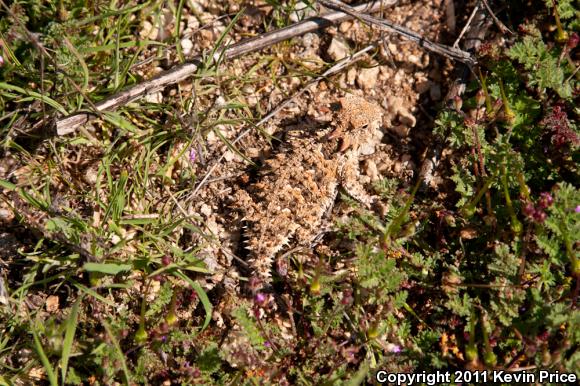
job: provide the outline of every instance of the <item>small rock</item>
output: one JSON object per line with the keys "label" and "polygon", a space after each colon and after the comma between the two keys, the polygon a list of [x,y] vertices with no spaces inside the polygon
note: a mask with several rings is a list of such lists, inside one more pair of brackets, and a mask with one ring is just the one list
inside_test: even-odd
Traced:
{"label": "small rock", "polygon": [[246,104],[247,102],[248,106],[253,107],[257,105],[259,100],[258,101],[258,97],[254,94],[250,95],[249,95],[245,98],[246,100]]}
{"label": "small rock", "polygon": [[238,158],[236,154],[230,150],[228,150],[224,155],[224,160],[229,163]]}
{"label": "small rock", "polygon": [[416,65],[420,65],[420,58],[417,56],[412,54],[407,57],[407,61],[411,63]]}
{"label": "small rock", "polygon": [[476,238],[478,236],[478,232],[476,228],[470,227],[464,227],[460,232],[460,238],[464,239],[469,240]]}
{"label": "small rock", "polygon": [[142,40],[143,39],[155,40],[158,36],[158,28],[154,27],[149,21],[145,20],[143,23],[142,28],[139,34]]}
{"label": "small rock", "polygon": [[346,82],[350,85],[354,85],[356,79],[357,73],[357,71],[355,67],[352,67],[348,69],[346,76]]}
{"label": "small rock", "polygon": [[212,144],[218,142],[216,141],[220,141],[219,140],[218,136],[213,132],[215,131],[209,131],[206,136],[206,141],[208,144]]}
{"label": "small rock", "polygon": [[157,280],[152,280],[149,282],[149,286],[146,297],[146,301],[151,302],[152,302],[157,299],[157,294],[158,294],[161,288],[161,283]]}
{"label": "small rock", "polygon": [[353,25],[353,22],[351,21],[345,21],[341,23],[339,27],[339,31],[344,34],[345,33],[352,29]]}
{"label": "small rock", "polygon": [[209,217],[206,221],[206,229],[214,235],[218,235],[220,232],[220,228],[216,221],[215,215],[211,217]]}
{"label": "small rock", "polygon": [[144,98],[146,102],[151,103],[159,104],[162,103],[163,99],[163,96],[161,91],[156,92],[147,94]]}
{"label": "small rock", "polygon": [[13,212],[5,208],[0,208],[0,220],[3,221],[7,222],[11,221],[14,217],[14,216]]}
{"label": "small rock", "polygon": [[114,234],[109,238],[109,239],[113,245],[114,245],[118,244],[121,240],[121,239],[118,235]]}
{"label": "small rock", "polygon": [[203,29],[199,31],[200,38],[199,41],[200,42],[202,47],[200,48],[207,48],[211,46],[214,42],[212,41],[214,40],[213,35],[214,37],[213,32],[207,29]]}
{"label": "small rock", "polygon": [[305,48],[309,48],[318,47],[320,42],[320,39],[318,35],[314,33],[307,33],[303,36],[302,40],[302,44],[303,44]]}
{"label": "small rock", "polygon": [[180,41],[181,45],[183,54],[187,56],[191,54],[193,47],[193,42],[189,39],[185,38]]}
{"label": "small rock", "polygon": [[314,15],[316,14],[316,12],[313,8],[313,7],[308,6],[305,2],[301,1],[300,1],[295,4],[294,11],[290,13],[290,20],[294,23],[298,22],[304,19]]}
{"label": "small rock", "polygon": [[250,158],[256,158],[258,157],[260,153],[260,149],[255,147],[251,147],[251,148],[246,149],[246,156]]}
{"label": "small rock", "polygon": [[329,57],[336,61],[340,60],[349,55],[350,49],[346,43],[342,40],[334,36],[327,50]]}
{"label": "small rock", "polygon": [[393,55],[388,45],[380,45],[379,50],[379,59],[382,61],[390,61],[393,59]]}
{"label": "small rock", "polygon": [[59,310],[59,297],[55,295],[50,295],[46,300],[46,308],[47,312],[53,313]]}
{"label": "small rock", "polygon": [[375,150],[376,144],[380,143],[382,139],[384,134],[381,130],[376,130],[373,134],[371,139],[366,143],[361,143],[359,146],[359,151],[361,156],[370,155],[375,153]]}
{"label": "small rock", "polygon": [[217,109],[224,108],[227,104],[227,103],[224,97],[220,95],[220,96],[217,97],[214,103],[215,108]]}
{"label": "small rock", "polygon": [[198,29],[200,26],[198,19],[193,15],[188,15],[187,20],[187,27],[191,29],[192,31]]}
{"label": "small rock", "polygon": [[83,181],[89,184],[90,185],[95,185],[98,179],[98,168],[91,166],[85,170],[85,172],[82,176]]}
{"label": "small rock", "polygon": [[211,215],[212,211],[211,207],[208,205],[204,203],[201,207],[199,212],[207,217],[208,217]]}
{"label": "small rock", "polygon": [[356,80],[358,85],[362,88],[367,90],[373,88],[376,84],[378,78],[379,70],[380,70],[378,66],[373,67],[361,69],[358,75]]}

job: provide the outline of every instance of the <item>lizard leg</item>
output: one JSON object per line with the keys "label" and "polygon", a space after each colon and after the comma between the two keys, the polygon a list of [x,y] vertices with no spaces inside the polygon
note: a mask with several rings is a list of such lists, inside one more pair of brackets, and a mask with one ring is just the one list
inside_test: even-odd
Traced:
{"label": "lizard leg", "polygon": [[377,198],[368,194],[359,180],[360,175],[358,158],[351,153],[346,158],[342,166],[340,176],[340,181],[341,185],[349,195],[369,209],[371,205]]}

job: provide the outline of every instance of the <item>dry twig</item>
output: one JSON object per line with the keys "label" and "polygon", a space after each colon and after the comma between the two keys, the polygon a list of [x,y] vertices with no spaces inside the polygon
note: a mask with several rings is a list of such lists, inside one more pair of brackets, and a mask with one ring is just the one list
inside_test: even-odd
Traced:
{"label": "dry twig", "polygon": [[508,33],[512,35],[514,34],[508,27],[499,20],[489,5],[487,0],[481,0],[482,4],[483,3],[494,22],[498,28],[503,33]]}
{"label": "dry twig", "polygon": [[[486,12],[480,7],[476,6],[474,11],[470,17],[466,29],[467,29],[466,38],[463,44],[463,48],[467,50],[473,50],[479,46],[488,29],[492,24],[486,16]],[[419,174],[424,186],[428,186],[432,182],[434,178],[433,174],[439,163],[441,153],[444,145],[439,141],[433,146],[427,149],[425,159],[422,164]],[[466,66],[461,66],[456,69],[457,74],[454,82],[450,87],[449,91],[446,96],[445,100],[450,101],[456,96],[460,96],[464,93],[468,79],[471,73],[470,67]]]}
{"label": "dry twig", "polygon": [[[179,65],[163,73],[152,79],[132,86],[111,96],[100,102],[96,103],[92,111],[79,112],[56,121],[57,134],[62,135],[72,133],[80,126],[86,123],[100,112],[111,110],[120,107],[148,94],[156,92],[168,86],[179,82],[196,73],[201,63],[202,56],[197,56],[189,62]],[[310,18],[290,26],[261,35],[226,47],[215,52],[214,57],[215,62],[221,59],[232,59],[248,53],[257,51],[285,40],[327,27],[335,23],[350,19],[353,17],[342,12],[331,12],[320,16]],[[395,4],[398,0],[383,0],[366,3],[353,8],[358,12],[363,11],[371,13]]]}
{"label": "dry twig", "polygon": [[319,0],[318,2],[324,6],[331,9],[343,12],[363,21],[376,26],[386,31],[396,33],[418,44],[422,47],[430,51],[461,62],[471,66],[476,65],[476,60],[472,55],[465,51],[456,48],[433,42],[415,32],[397,24],[362,13],[356,9],[334,0]]}
{"label": "dry twig", "polygon": [[[252,128],[255,128],[261,126],[276,115],[296,98],[301,95],[313,85],[330,76],[340,71],[360,58],[364,54],[373,49],[377,48],[377,44],[371,44],[352,55],[344,58],[339,61],[321,75],[309,82],[297,92],[285,100],[253,126],[245,130],[232,141],[232,146],[239,142],[244,137],[251,132]],[[201,181],[195,188],[191,194],[193,198],[197,193],[207,182],[209,178],[220,164],[225,156],[225,152],[212,166]]]}

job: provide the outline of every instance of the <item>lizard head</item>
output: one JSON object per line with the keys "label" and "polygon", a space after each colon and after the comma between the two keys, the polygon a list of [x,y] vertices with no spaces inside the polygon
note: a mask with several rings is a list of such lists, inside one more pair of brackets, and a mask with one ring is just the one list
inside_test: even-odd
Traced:
{"label": "lizard head", "polygon": [[376,142],[377,132],[382,122],[383,111],[377,104],[368,102],[364,98],[352,95],[349,95],[339,100],[341,108],[337,117],[337,127],[329,134],[329,139],[341,139],[341,145],[338,151],[343,152],[350,148],[357,149],[364,144]]}

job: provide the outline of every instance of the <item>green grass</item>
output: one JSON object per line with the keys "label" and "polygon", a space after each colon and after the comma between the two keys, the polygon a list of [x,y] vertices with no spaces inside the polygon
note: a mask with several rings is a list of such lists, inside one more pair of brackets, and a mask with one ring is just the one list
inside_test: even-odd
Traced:
{"label": "green grass", "polygon": [[[580,314],[577,303],[580,284],[577,102],[577,48],[573,47],[578,12],[571,1],[558,1],[558,22],[549,0],[525,11],[529,22],[520,26],[518,35],[503,44],[485,41],[478,53],[481,67],[462,100],[438,111],[433,130],[447,150],[440,165],[441,191],[419,189],[421,181],[384,180],[374,185],[386,212],[363,209],[345,195],[338,200],[350,213],[325,240],[325,248],[289,254],[289,276],[276,278],[272,292],[240,293],[226,285],[211,286],[215,272],[207,266],[204,248],[211,246],[221,260],[226,249],[193,208],[212,194],[191,193],[223,151],[230,150],[251,164],[244,140],[234,144],[231,132],[250,128],[254,145],[267,147],[272,136],[253,124],[266,114],[265,103],[249,104],[252,94],[264,101],[273,89],[288,97],[333,64],[315,60],[307,64],[296,54],[297,40],[228,63],[213,63],[213,56],[231,37],[240,38],[289,24],[295,2],[269,2],[272,8],[251,25],[222,1],[209,16],[232,15],[219,23],[204,65],[190,80],[167,88],[160,103],[138,100],[100,117],[76,133],[61,137],[51,136],[52,120],[91,106],[121,89],[153,76],[157,67],[181,63],[185,58],[180,42],[187,24],[167,23],[162,41],[139,36],[145,19],[155,23],[187,14],[204,26],[207,17],[189,9],[188,1],[168,5],[162,1],[111,3],[101,6],[65,1],[52,2],[23,1],[0,6],[0,145],[1,164],[18,166],[0,179],[0,200],[15,216],[0,225],[20,243],[0,259],[0,273],[7,291],[7,304],[0,302],[0,384],[42,383],[47,384],[159,384],[168,379],[181,384],[358,384],[369,382],[376,370],[403,372],[463,369],[503,369],[532,368],[580,374]],[[52,295],[60,299],[55,310],[47,310],[46,298]],[[338,82],[334,76],[325,84],[332,96]],[[507,8],[512,21],[519,18],[517,4]],[[241,277],[234,284],[246,288],[249,278]],[[233,176],[225,187],[239,183]]]}

